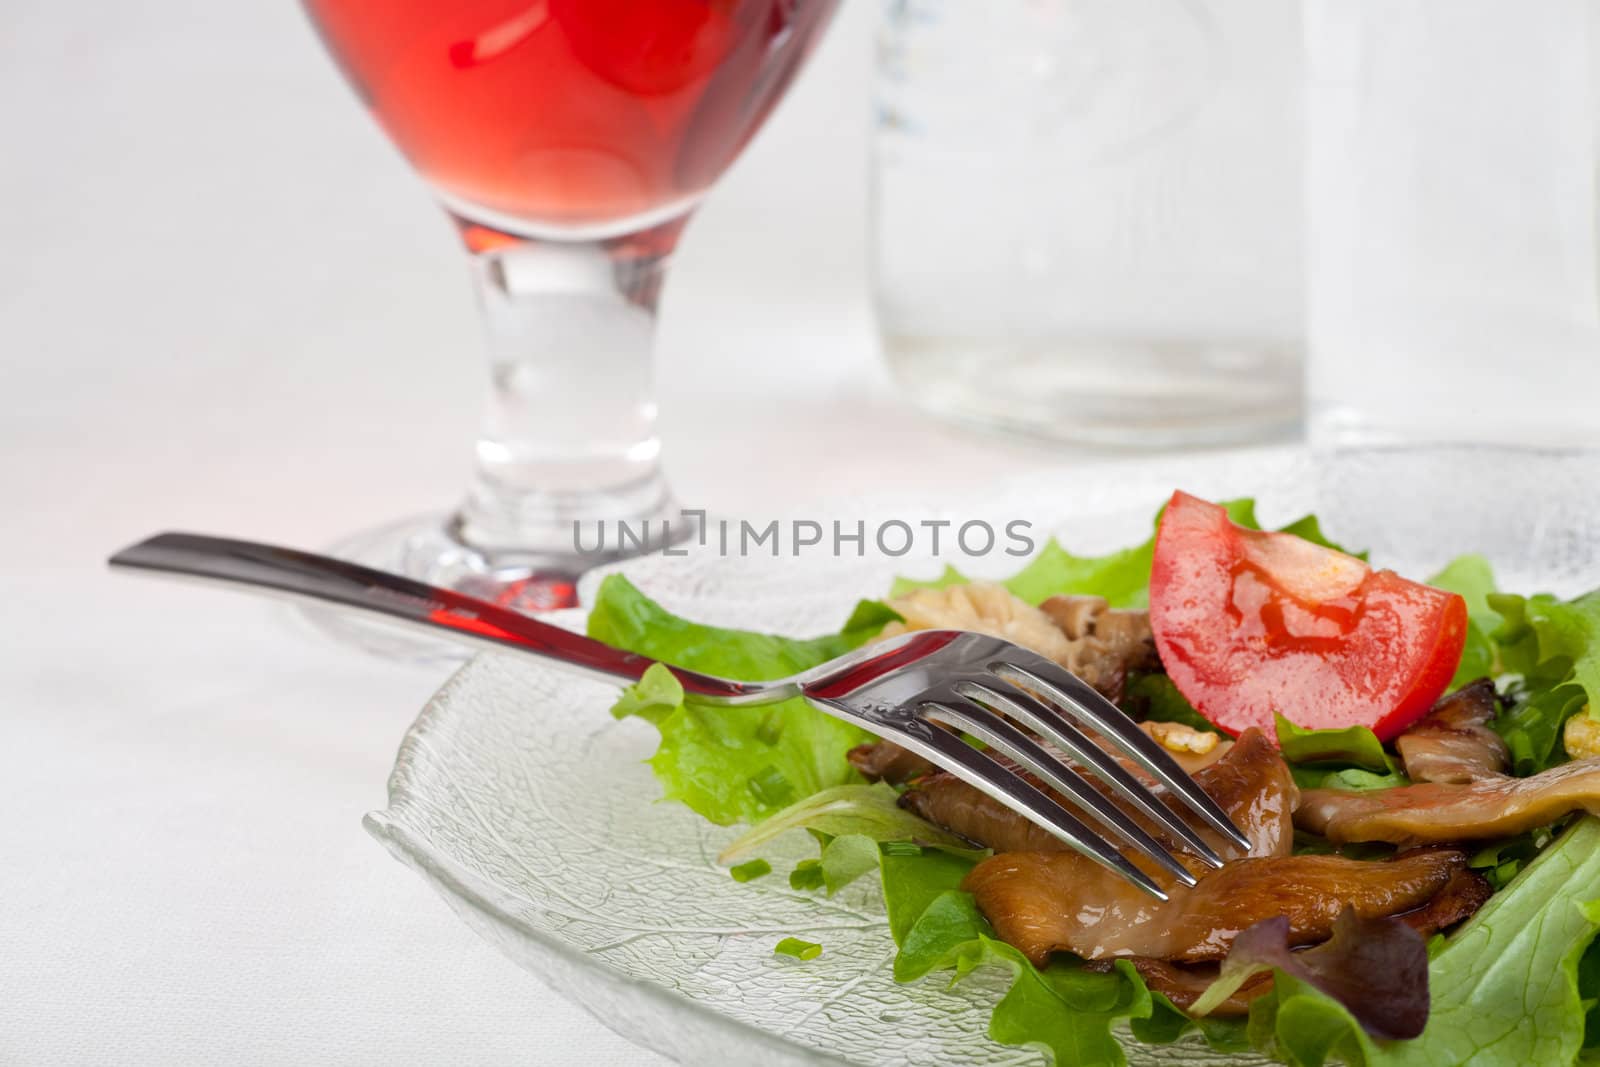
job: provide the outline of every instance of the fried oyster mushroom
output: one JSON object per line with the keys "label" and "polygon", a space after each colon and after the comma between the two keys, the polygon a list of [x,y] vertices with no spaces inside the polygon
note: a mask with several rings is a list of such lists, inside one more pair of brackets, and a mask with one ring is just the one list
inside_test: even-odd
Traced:
{"label": "fried oyster mushroom", "polygon": [[1426,905],[1467,863],[1466,853],[1452,850],[1430,850],[1403,854],[1387,861],[1363,861],[1330,854],[1239,859],[1202,875],[1192,889],[1165,878],[1169,901],[1158,901],[1078,853],[1010,853],[993,856],[972,869],[963,885],[999,935],[1040,967],[1058,950],[1089,959],[1142,956],[1180,962],[1222,960],[1238,933],[1263,920],[1281,916],[1288,920],[1290,944],[1307,945],[1328,939],[1335,919],[1348,904],[1362,918],[1392,916]]}
{"label": "fried oyster mushroom", "polygon": [[1057,595],[1040,603],[1040,610],[1051,618],[1071,640],[1078,642],[1077,661],[1070,669],[1115,703],[1120,702],[1129,672],[1159,670],[1160,664],[1147,612],[1112,609],[1102,597]]}
{"label": "fried oyster mushroom", "polygon": [[1396,738],[1395,747],[1412,782],[1464,783],[1505,774],[1510,766],[1507,744],[1487,725],[1499,711],[1499,700],[1492,681],[1483,677],[1440,699],[1426,717]]}
{"label": "fried oyster mushroom", "polygon": [[[1493,890],[1487,880],[1472,870],[1464,868],[1456,871],[1442,889],[1420,908],[1394,916],[1424,938],[1455,925],[1474,914],[1492,895]],[[1152,991],[1162,993],[1180,1010],[1188,1011],[1219,976],[1219,966],[1212,962],[1184,965],[1149,957],[1124,957]],[[1209,1011],[1212,1017],[1238,1017],[1248,1014],[1250,1003],[1273,989],[1273,976],[1267,972],[1253,976]],[[1113,960],[1099,960],[1087,962],[1088,969],[1103,973],[1112,970]]]}
{"label": "fried oyster mushroom", "polygon": [[1466,854],[1453,850],[1420,851],[1378,863],[1325,855],[1291,856],[1296,792],[1288,768],[1259,730],[1250,730],[1218,761],[1196,773],[1196,781],[1245,833],[1251,844],[1249,857],[1211,837],[1228,864],[1214,871],[1193,862],[1198,885],[1185,888],[1153,864],[1136,860],[1169,894],[1169,901],[1158,901],[950,775],[936,774],[916,782],[901,803],[926,818],[999,852],[970,871],[963,885],[1000,936],[1039,966],[1055,951],[1067,951],[1086,959],[1147,958],[1182,963],[1221,960],[1239,932],[1268,917],[1287,916],[1292,944],[1309,944],[1328,938],[1335,918],[1348,903],[1362,917],[1395,915],[1427,905],[1466,865]]}
{"label": "fried oyster mushroom", "polygon": [[952,629],[973,631],[1008,640],[1054,661],[1081,678],[1114,701],[1118,700],[1128,671],[1153,669],[1159,665],[1146,612],[1111,610],[1102,597],[1055,596],[1035,607],[995,583],[974,582],[940,588],[921,588],[886,602],[904,620],[889,623],[879,635],[879,640],[923,629]]}
{"label": "fried oyster mushroom", "polygon": [[938,588],[921,588],[886,602],[904,620],[889,622],[878,636],[880,640],[915,631],[934,629],[966,630],[1004,639],[1035,652],[1071,670],[1078,659],[1079,645],[1068,637],[1047,614],[1017,597],[998,584],[976,582]]}
{"label": "fried oyster mushroom", "polygon": [[849,750],[845,756],[853,768],[869,781],[883,781],[897,786],[936,772],[939,768],[924,757],[892,742],[880,740],[859,745]]}
{"label": "fried oyster mushroom", "polygon": [[1465,783],[1427,783],[1365,791],[1314,789],[1304,791],[1294,814],[1295,825],[1335,843],[1386,842],[1402,846],[1431,843],[1462,842],[1512,836],[1549,824],[1578,810],[1600,815],[1600,758],[1591,757],[1563,764],[1526,778],[1498,776]]}

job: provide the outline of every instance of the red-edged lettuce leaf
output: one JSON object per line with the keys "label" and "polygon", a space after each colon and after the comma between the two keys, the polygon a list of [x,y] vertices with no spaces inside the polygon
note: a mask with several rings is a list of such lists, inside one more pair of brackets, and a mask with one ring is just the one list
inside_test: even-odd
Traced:
{"label": "red-edged lettuce leaf", "polygon": [[1297,952],[1289,943],[1289,919],[1280,916],[1258,922],[1239,934],[1221,968],[1219,978],[1193,1006],[1195,1014],[1206,1015],[1253,976],[1270,969],[1295,978],[1341,1004],[1369,1035],[1386,1040],[1413,1038],[1424,1032],[1429,1012],[1429,961],[1425,941],[1414,929],[1398,919],[1384,917],[1362,918],[1347,906],[1334,923],[1328,942]]}
{"label": "red-edged lettuce leaf", "polygon": [[1600,921],[1600,820],[1584,816],[1544,851],[1433,954],[1429,965],[1431,1009],[1424,1033],[1410,1040],[1385,1042],[1370,1038],[1344,1006],[1293,977],[1280,973],[1271,992],[1252,1002],[1248,1032],[1253,1047],[1297,1067],[1317,1067],[1333,1059],[1355,1067],[1520,1067],[1573,1064],[1590,1040],[1585,1019],[1595,991],[1580,980],[1579,962],[1592,946]]}

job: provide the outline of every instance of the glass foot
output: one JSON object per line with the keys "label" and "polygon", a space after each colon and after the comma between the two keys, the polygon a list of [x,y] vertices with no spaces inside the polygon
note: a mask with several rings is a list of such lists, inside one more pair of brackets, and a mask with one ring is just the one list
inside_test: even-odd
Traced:
{"label": "glass foot", "polygon": [[962,421],[1071,444],[1142,449],[1234,446],[1289,439],[1298,434],[1302,420],[1302,353],[1297,343],[1272,341],[1049,338],[1021,341],[1004,338],[925,337],[889,332],[884,335],[885,357],[893,374],[912,399],[934,413]]}
{"label": "glass foot", "polygon": [[[514,562],[499,561],[452,536],[453,517],[443,513],[403,520],[349,537],[328,549],[331,555],[452,589],[532,615],[577,606],[577,581],[582,572],[606,559],[571,556],[521,556]],[[306,606],[298,610],[316,629],[341,641],[386,658],[422,664],[455,664],[472,657],[472,649],[450,641],[433,638],[402,625],[388,624],[358,613]]]}

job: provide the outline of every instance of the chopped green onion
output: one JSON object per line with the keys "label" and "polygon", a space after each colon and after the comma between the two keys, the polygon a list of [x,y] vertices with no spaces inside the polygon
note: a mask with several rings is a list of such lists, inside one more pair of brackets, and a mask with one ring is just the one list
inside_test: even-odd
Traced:
{"label": "chopped green onion", "polygon": [[776,745],[781,739],[782,735],[783,717],[779,710],[775,709],[766,715],[756,730],[756,736],[759,740],[768,745]]}
{"label": "chopped green onion", "polygon": [[880,843],[880,849],[885,855],[900,856],[909,856],[922,855],[923,847],[911,841],[885,841]]}
{"label": "chopped green onion", "polygon": [[774,946],[774,954],[788,956],[801,960],[811,960],[816,958],[822,953],[822,945],[791,937],[787,937]]}
{"label": "chopped green onion", "polygon": [[787,806],[794,798],[794,788],[784,774],[775,767],[769,765],[751,777],[748,783],[748,787],[754,796],[764,804],[775,807]]}
{"label": "chopped green onion", "polygon": [[766,859],[757,858],[730,868],[729,872],[734,881],[744,883],[771,873],[772,867]]}
{"label": "chopped green onion", "polygon": [[798,890],[812,890],[820,888],[824,885],[825,880],[820,859],[808,859],[800,862],[792,871],[789,878],[791,889]]}

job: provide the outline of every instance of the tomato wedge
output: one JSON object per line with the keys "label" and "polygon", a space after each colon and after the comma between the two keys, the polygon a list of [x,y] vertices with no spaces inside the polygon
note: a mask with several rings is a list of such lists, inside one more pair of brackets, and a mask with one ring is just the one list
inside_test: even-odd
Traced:
{"label": "tomato wedge", "polygon": [[1452,679],[1466,639],[1467,616],[1464,598],[1372,568],[1358,559],[1289,534],[1249,530],[1233,524],[1222,507],[1177,491],[1163,514],[1156,537],[1150,591],[1150,619],[1159,654],[1173,683],[1206,719],[1232,735],[1255,725],[1274,738],[1274,712],[1307,729],[1369,726],[1381,740],[1392,738],[1427,712]]}

